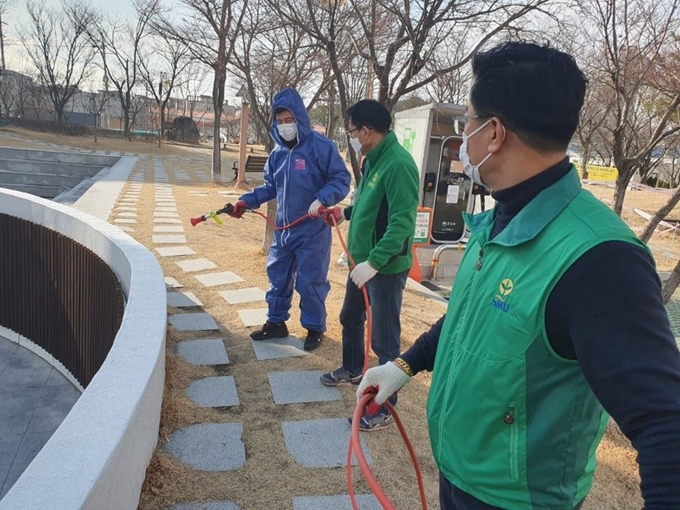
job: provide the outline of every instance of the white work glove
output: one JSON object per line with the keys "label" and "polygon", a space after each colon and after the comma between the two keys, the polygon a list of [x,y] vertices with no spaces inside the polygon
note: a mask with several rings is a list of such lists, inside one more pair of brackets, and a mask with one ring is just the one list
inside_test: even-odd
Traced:
{"label": "white work glove", "polygon": [[356,392],[357,400],[361,399],[364,393],[367,388],[373,387],[378,389],[377,393],[374,398],[375,404],[382,405],[392,395],[398,391],[410,380],[410,376],[397,365],[391,361],[386,364],[371,368],[366,371]]}
{"label": "white work glove", "polygon": [[350,277],[357,287],[361,288],[379,272],[372,267],[368,261],[366,261],[356,265],[354,269],[350,272]]}
{"label": "white work glove", "polygon": [[323,205],[318,199],[315,199],[312,203],[309,208],[308,213],[311,218],[315,218],[319,213],[319,209],[324,206]]}

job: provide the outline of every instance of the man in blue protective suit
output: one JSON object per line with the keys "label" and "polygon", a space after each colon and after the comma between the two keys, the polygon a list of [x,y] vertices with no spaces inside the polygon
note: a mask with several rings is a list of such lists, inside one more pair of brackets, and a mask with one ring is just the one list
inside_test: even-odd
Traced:
{"label": "man in blue protective suit", "polygon": [[311,130],[309,117],[301,97],[296,90],[287,87],[275,95],[272,106],[274,117],[271,135],[276,144],[264,168],[264,184],[243,195],[235,205],[231,215],[239,219],[247,209],[256,209],[269,200],[277,198],[276,226],[289,224],[309,213],[309,218],[288,229],[276,230],[267,263],[267,271],[270,287],[266,295],[268,314],[266,323],[250,335],[253,341],[287,337],[289,333],[287,325],[294,287],[300,295],[301,323],[308,331],[304,344],[305,350],[310,351],[318,348],[326,328],[326,315],[325,300],[330,289],[327,278],[331,247],[331,230],[319,216],[321,209],[338,203],[349,193],[350,175],[334,143],[325,137]]}

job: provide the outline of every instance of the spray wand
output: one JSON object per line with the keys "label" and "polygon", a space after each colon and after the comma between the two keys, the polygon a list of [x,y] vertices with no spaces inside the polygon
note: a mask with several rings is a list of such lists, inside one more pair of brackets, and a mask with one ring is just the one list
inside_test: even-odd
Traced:
{"label": "spray wand", "polygon": [[233,210],[233,206],[231,203],[227,203],[224,207],[215,211],[212,211],[199,217],[191,218],[190,221],[191,225],[194,226],[211,218],[219,225],[221,225],[224,223],[218,217],[218,215],[226,213],[227,214],[231,214]]}

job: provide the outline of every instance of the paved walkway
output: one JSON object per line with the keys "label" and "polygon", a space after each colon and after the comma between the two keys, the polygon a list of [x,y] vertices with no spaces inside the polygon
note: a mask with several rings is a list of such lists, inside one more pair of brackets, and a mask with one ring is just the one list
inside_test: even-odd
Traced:
{"label": "paved walkway", "polygon": [[0,336],[0,499],[6,494],[61,423],[81,394],[65,377],[44,360],[25,348]]}

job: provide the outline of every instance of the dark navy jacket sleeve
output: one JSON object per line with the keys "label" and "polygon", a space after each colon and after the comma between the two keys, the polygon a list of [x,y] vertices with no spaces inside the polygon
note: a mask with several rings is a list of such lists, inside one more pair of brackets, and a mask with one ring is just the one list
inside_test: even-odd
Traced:
{"label": "dark navy jacket sleeve", "polygon": [[446,316],[444,315],[426,332],[421,335],[416,341],[401,357],[405,361],[410,365],[415,374],[423,370],[432,371],[434,366],[436,352],[443,324]]}
{"label": "dark navy jacket sleeve", "polygon": [[606,242],[592,249],[584,255],[564,274],[550,295],[546,310],[546,328],[551,346],[563,357],[576,358],[593,392],[637,450],[642,492],[646,510],[680,509],[680,355],[661,297],[660,282],[650,255],[643,248],[624,242]]}

